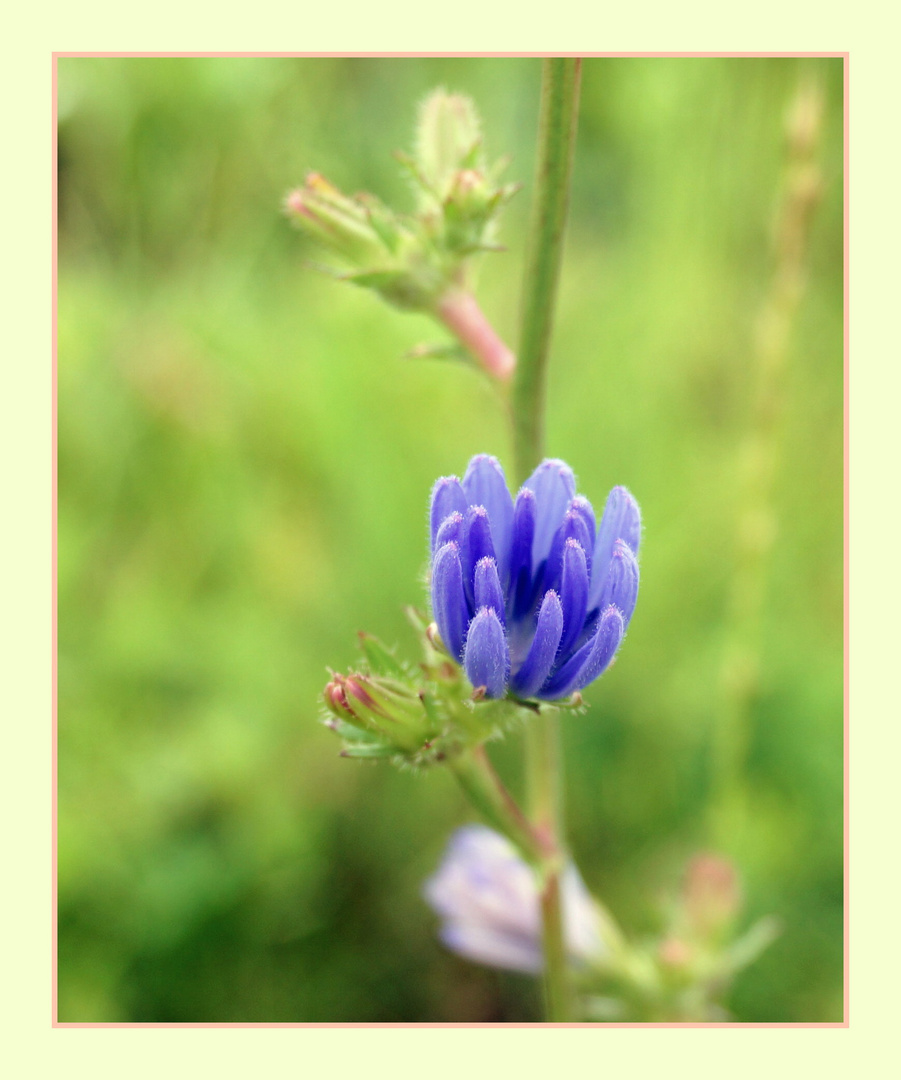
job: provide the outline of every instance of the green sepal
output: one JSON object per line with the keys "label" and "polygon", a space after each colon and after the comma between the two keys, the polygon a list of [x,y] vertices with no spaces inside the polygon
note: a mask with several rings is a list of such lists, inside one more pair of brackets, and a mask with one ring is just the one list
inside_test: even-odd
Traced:
{"label": "green sepal", "polygon": [[425,193],[437,201],[439,200],[439,196],[423,174],[414,158],[400,150],[396,150],[393,155],[419,188]]}
{"label": "green sepal", "polygon": [[373,673],[377,675],[404,678],[409,677],[409,669],[396,658],[393,652],[376,637],[362,630],[358,635],[360,647]]}
{"label": "green sepal", "polygon": [[458,344],[450,343],[438,343],[432,344],[422,343],[407,351],[404,355],[404,359],[419,360],[448,360],[461,361],[473,366],[474,362],[468,351]]}
{"label": "green sepal", "polygon": [[344,721],[330,713],[323,720],[324,725],[347,741],[358,743],[362,745],[382,745],[382,739],[371,731]]}
{"label": "green sepal", "polygon": [[344,746],[340,752],[341,757],[361,759],[388,759],[396,756],[397,752],[392,746],[376,744],[370,745],[355,743],[349,743]]}
{"label": "green sepal", "polygon": [[369,224],[392,255],[397,253],[403,233],[403,229],[397,217],[374,195],[367,193],[363,193],[357,197],[365,210]]}
{"label": "green sepal", "polygon": [[460,160],[460,169],[477,169],[481,163],[482,147],[482,140],[480,136],[473,143],[468,152],[464,153]]}

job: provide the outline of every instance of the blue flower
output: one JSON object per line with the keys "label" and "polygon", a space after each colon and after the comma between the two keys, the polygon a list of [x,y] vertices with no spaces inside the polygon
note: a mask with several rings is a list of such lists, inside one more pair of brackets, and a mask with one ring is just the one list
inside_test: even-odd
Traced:
{"label": "blue flower", "polygon": [[[450,841],[440,868],[424,885],[424,898],[443,920],[440,936],[446,946],[464,957],[490,966],[534,974],[543,968],[538,888],[534,872],[503,836],[482,825],[469,825],[456,830]],[[590,963],[610,951],[603,937],[604,925],[599,907],[588,892],[575,866],[570,863],[561,875],[561,891],[568,952],[572,961]]]}
{"label": "blue flower", "polygon": [[588,685],[610,667],[637,601],[639,574],[636,558],[641,528],[638,504],[624,487],[613,488],[598,524],[588,499],[577,494],[574,473],[563,461],[546,459],[512,499],[499,461],[485,454],[472,458],[462,481],[453,476],[440,478],[433,487],[430,507],[432,612],[445,647],[463,666],[469,680],[489,698],[500,698],[511,692],[515,697],[557,701]]}

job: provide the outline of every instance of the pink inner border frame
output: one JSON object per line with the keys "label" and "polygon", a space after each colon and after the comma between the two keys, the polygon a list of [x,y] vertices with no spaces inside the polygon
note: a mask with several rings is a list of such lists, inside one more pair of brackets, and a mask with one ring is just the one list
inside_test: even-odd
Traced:
{"label": "pink inner border frame", "polygon": [[[52,1028],[378,1028],[604,1028],[738,1028],[846,1028],[850,1027],[849,878],[849,751],[849,293],[849,52],[805,51],[554,52],[291,52],[61,51],[52,53],[52,396],[51,411],[52,479],[51,511],[52,543],[52,609],[51,614],[52,652],[51,877],[52,885],[51,1024]],[[844,505],[843,544],[844,698],[843,702],[844,756],[844,965],[843,1022],[742,1023],[738,1022],[688,1023],[344,1023],[262,1022],[210,1023],[62,1022],[58,1020],[57,966],[58,962],[57,797],[58,674],[57,669],[58,614],[57,603],[57,464],[58,442],[57,268],[58,171],[57,140],[57,63],[60,58],[502,58],[520,57],[541,58],[549,56],[593,58],[830,58],[843,59],[843,212],[844,269],[843,278],[843,383],[844,387],[843,462]]]}

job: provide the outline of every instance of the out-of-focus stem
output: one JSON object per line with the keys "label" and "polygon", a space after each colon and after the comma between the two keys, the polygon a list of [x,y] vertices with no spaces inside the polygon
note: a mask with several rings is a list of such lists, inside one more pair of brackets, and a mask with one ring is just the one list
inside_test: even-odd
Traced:
{"label": "out-of-focus stem", "polygon": [[559,844],[562,774],[559,750],[559,711],[552,708],[545,708],[532,722],[538,735],[526,745],[528,782],[532,798],[531,819],[524,814],[493,768],[483,745],[461,753],[449,762],[458,782],[470,801],[486,821],[513,842],[525,859],[533,866],[540,880],[539,898],[542,917],[542,941],[545,965],[547,1019],[553,1023],[573,1019],[573,998],[567,963],[563,917],[561,877],[565,859]]}
{"label": "out-of-focus stem", "polygon": [[446,326],[487,373],[502,383],[506,383],[513,373],[516,362],[514,354],[500,338],[482,311],[472,294],[462,289],[451,289],[440,298],[435,309],[436,317]]}
{"label": "out-of-focus stem", "polygon": [[503,784],[490,762],[484,747],[480,745],[474,749],[463,752],[450,760],[451,768],[463,790],[484,819],[513,842],[527,860],[539,870],[544,866],[547,855],[542,839]]}
{"label": "out-of-focus stem", "polygon": [[714,730],[712,811],[714,830],[720,832],[734,826],[731,812],[741,798],[751,708],[758,681],[759,632],[770,555],[776,536],[776,518],[772,503],[773,479],[779,451],[779,421],[782,413],[784,374],[788,358],[791,331],[804,288],[810,220],[822,187],[817,159],[823,111],[823,89],[818,79],[801,81],[788,114],[786,160],[781,197],[773,239],[773,278],[758,320],[753,363],[755,382],[752,409],[741,449],[738,480],[740,513],[736,543],[736,565],[730,601],[729,629],[722,672],[722,707]]}
{"label": "out-of-focus stem", "polygon": [[529,810],[533,825],[545,852],[540,897],[542,920],[542,938],[545,963],[545,990],[548,1022],[565,1022],[574,1018],[573,991],[567,961],[565,943],[566,938],[561,896],[561,874],[565,861],[563,834],[563,781],[560,737],[559,710],[543,707],[541,711],[530,723],[526,735],[526,772],[529,795]]}

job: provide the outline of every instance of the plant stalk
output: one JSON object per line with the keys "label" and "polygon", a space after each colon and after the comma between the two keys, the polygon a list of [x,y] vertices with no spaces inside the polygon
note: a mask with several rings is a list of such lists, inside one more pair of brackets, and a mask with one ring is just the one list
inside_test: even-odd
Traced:
{"label": "plant stalk", "polygon": [[540,900],[542,923],[542,939],[545,964],[545,994],[547,1021],[564,1022],[574,1019],[574,1000],[566,952],[566,938],[561,888],[561,874],[566,861],[563,836],[562,763],[559,710],[543,707],[525,731],[526,772],[530,817],[544,854]]}
{"label": "plant stalk", "polygon": [[512,396],[512,416],[516,470],[521,484],[543,457],[546,371],[568,204],[577,119],[581,63],[578,59],[547,58],[543,62],[536,185],[526,262],[523,292],[519,349]]}
{"label": "plant stalk", "polygon": [[486,821],[512,841],[522,854],[539,871],[544,867],[546,855],[538,833],[508,791],[493,768],[483,745],[479,745],[471,750],[465,751],[450,760],[450,764],[455,777],[469,799]]}
{"label": "plant stalk", "polygon": [[818,160],[824,108],[824,88],[817,79],[800,80],[787,120],[784,174],[775,231],[772,238],[773,273],[770,288],[759,316],[752,362],[755,385],[750,412],[740,451],[736,485],[741,509],[736,538],[736,564],[732,579],[727,637],[721,673],[721,706],[712,735],[713,788],[709,814],[716,844],[723,844],[745,823],[745,774],[752,712],[759,685],[760,640],[769,569],[779,527],[773,489],[780,451],[780,425],[793,326],[805,289],[811,221],[821,193],[823,180]]}
{"label": "plant stalk", "polygon": [[502,384],[509,380],[515,367],[516,359],[510,349],[500,338],[482,311],[473,295],[463,290],[451,289],[439,301],[435,310],[436,316],[454,335],[483,369]]}
{"label": "plant stalk", "polygon": [[[580,60],[548,58],[543,61],[536,188],[524,282],[519,353],[511,397],[515,465],[520,484],[543,458],[546,372],[568,204],[579,97]],[[545,851],[542,879],[541,905],[547,1020],[559,1023],[573,1019],[573,994],[567,965],[560,876],[566,858],[563,840],[561,762],[558,710],[542,708],[525,729],[526,769],[530,816]]]}

